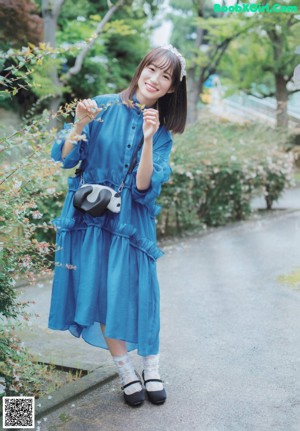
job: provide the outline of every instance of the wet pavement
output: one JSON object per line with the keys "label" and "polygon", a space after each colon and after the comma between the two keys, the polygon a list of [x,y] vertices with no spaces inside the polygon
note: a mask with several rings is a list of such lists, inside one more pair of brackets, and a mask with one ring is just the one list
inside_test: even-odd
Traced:
{"label": "wet pavement", "polygon": [[[300,189],[291,189],[277,205],[278,210],[271,216],[258,216],[250,220],[164,244],[165,256],[158,260],[158,273],[161,289],[161,373],[169,397],[163,406],[154,406],[147,402],[140,408],[134,409],[124,404],[118,378],[79,397],[40,419],[36,425],[36,431],[133,431],[154,431],[158,430],[181,431],[300,431],[300,425]],[[35,297],[37,303],[32,306],[42,316],[32,323],[33,333],[26,338],[26,344],[38,354],[91,370],[102,364],[111,364],[109,353],[91,346],[65,332],[50,331],[46,327],[48,306],[50,295],[50,284],[42,283],[39,287],[23,288],[23,299]],[[137,369],[141,371],[139,358],[133,351],[131,354]],[[256,200],[252,205],[259,208],[262,201]]]}

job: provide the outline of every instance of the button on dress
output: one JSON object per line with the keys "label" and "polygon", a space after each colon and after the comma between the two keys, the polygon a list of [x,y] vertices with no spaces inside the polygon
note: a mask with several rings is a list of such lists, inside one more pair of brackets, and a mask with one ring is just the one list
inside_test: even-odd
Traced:
{"label": "button on dress", "polygon": [[[48,326],[52,330],[69,330],[75,337],[82,337],[88,344],[108,349],[99,324],[105,324],[107,337],[126,341],[128,351],[137,349],[139,355],[145,356],[159,353],[160,307],[160,297],[156,266],[156,261],[163,253],[156,245],[156,227],[155,218],[161,209],[155,202],[160,193],[162,184],[168,180],[171,172],[169,161],[172,144],[171,134],[164,127],[160,127],[153,137],[153,172],[149,189],[140,192],[136,186],[136,177],[141,151],[139,151],[136,165],[132,173],[128,175],[121,197],[121,212],[117,214],[108,211],[102,217],[93,217],[76,209],[73,205],[74,192],[79,188],[81,180],[80,176],[68,177],[68,188],[61,215],[52,221],[56,229],[56,244],[55,263]],[[61,154],[65,139],[73,124],[67,124],[59,134],[52,147],[51,156],[53,160],[61,162],[64,169],[74,168],[80,161],[84,161],[83,178],[84,183],[105,184],[117,190],[128,169],[133,155],[143,136],[143,119],[137,99],[133,96],[133,104],[124,104],[118,94],[94,97],[98,107],[103,108],[95,120],[88,124],[83,131],[85,138],[77,142],[69,154],[63,159]]]}

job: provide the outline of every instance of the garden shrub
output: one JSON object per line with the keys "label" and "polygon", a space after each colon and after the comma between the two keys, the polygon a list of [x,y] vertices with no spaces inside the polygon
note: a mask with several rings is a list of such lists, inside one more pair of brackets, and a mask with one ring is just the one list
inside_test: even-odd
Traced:
{"label": "garden shrub", "polygon": [[293,154],[286,151],[286,136],[282,132],[260,124],[251,124],[241,125],[218,120],[211,116],[206,114],[195,125],[189,126],[184,134],[175,137],[171,159],[172,175],[168,183],[164,186],[159,202],[165,210],[159,215],[157,227],[159,236],[181,233],[186,230],[210,226],[219,226],[231,222],[244,219],[251,214],[251,199],[258,194],[264,194],[267,208],[271,210],[273,202],[277,200],[285,188],[293,184]]}
{"label": "garden shrub", "polygon": [[[0,396],[11,394],[17,395],[21,393],[28,395],[36,394],[38,382],[45,377],[44,366],[33,363],[32,356],[18,338],[15,332],[19,322],[30,319],[26,309],[28,302],[21,302],[14,287],[20,277],[33,284],[41,275],[49,275],[52,271],[52,264],[55,247],[54,240],[54,230],[44,215],[48,213],[48,206],[54,211],[55,199],[59,196],[57,185],[61,170],[58,165],[48,163],[51,146],[57,131],[49,126],[52,120],[56,119],[59,126],[73,111],[73,106],[69,105],[55,113],[45,111],[39,115],[28,114],[23,120],[19,129],[9,130],[6,124],[2,124],[0,144],[0,299]],[[0,63],[4,73],[0,81],[0,96],[14,98],[19,90],[31,85],[29,81],[34,65],[51,55],[52,51],[45,46],[16,50],[11,50],[7,53],[0,53]],[[12,65],[5,67],[7,60]]]}
{"label": "garden shrub", "polygon": [[[48,214],[48,205],[52,209],[55,204],[55,199],[58,194],[55,188],[59,171],[58,165],[49,165],[49,153],[55,130],[47,130],[50,114],[45,112],[41,118],[36,118],[32,124],[24,127],[19,131],[2,139],[0,143],[0,152],[14,154],[9,162],[4,158],[0,160],[2,174],[0,178],[0,281],[1,285],[0,294],[0,374],[3,379],[0,388],[7,395],[29,395],[37,393],[37,384],[45,377],[44,366],[34,363],[30,354],[17,337],[15,329],[18,325],[13,323],[22,318],[28,319],[28,315],[25,310],[28,303],[21,303],[14,287],[19,279],[26,279],[28,284],[33,283],[42,275],[49,275],[52,270],[52,264],[55,246],[55,235],[53,227],[45,219],[44,214]],[[21,149],[23,150],[18,155],[15,150]],[[44,206],[40,205],[43,200]]]}

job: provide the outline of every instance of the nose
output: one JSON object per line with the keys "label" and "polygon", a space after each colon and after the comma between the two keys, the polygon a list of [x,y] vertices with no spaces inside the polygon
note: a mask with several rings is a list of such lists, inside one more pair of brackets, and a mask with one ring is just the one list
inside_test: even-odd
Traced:
{"label": "nose", "polygon": [[155,73],[151,75],[151,80],[150,78],[151,82],[153,82],[155,84],[157,84],[158,83],[159,73],[157,73],[159,72]]}

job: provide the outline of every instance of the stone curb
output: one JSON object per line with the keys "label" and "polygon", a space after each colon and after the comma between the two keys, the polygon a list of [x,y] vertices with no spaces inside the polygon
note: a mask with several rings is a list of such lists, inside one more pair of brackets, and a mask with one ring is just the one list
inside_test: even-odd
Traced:
{"label": "stone curb", "polygon": [[[109,382],[118,376],[114,366],[103,366],[96,369],[80,379],[64,385],[60,388],[48,395],[37,399],[35,399],[35,422],[42,417],[85,394]],[[0,430],[3,431],[2,423],[3,419],[2,410],[2,400],[1,400],[0,423]],[[20,429],[21,431],[25,431],[25,429]]]}
{"label": "stone curb", "polygon": [[300,208],[293,209],[274,209],[270,211],[261,211],[255,210],[247,219],[231,222],[224,225],[218,226],[212,226],[202,230],[198,229],[173,237],[158,239],[158,243],[161,248],[179,244],[183,241],[192,238],[196,238],[208,235],[215,232],[219,230],[230,230],[238,228],[244,224],[249,224],[249,225],[258,221],[269,220],[280,218],[295,213],[300,212]]}
{"label": "stone curb", "polygon": [[52,393],[44,397],[35,400],[35,418],[38,419],[53,411],[84,394],[85,394],[92,390],[109,382],[118,376],[114,366],[103,366],[96,369],[88,374],[77,380],[66,384]]}
{"label": "stone curb", "polygon": [[295,213],[300,212],[300,208],[291,208],[293,209],[286,208],[288,209],[282,208],[284,209],[274,209],[270,211],[264,210],[254,211],[247,219],[243,220],[236,221],[231,223],[229,223],[223,226],[219,226],[212,229],[220,229],[229,230],[236,227],[239,227],[244,224],[251,224],[260,221],[265,221],[270,220],[277,219],[291,215]]}

